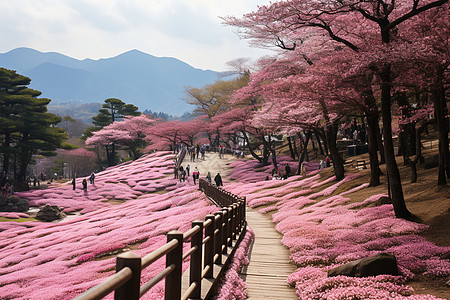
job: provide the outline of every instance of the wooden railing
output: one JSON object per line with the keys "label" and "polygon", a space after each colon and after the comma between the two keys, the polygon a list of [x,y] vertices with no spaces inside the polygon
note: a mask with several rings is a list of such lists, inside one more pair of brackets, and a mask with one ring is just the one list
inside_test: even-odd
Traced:
{"label": "wooden railing", "polygon": [[[139,299],[154,286],[165,278],[165,300],[192,299],[208,299],[213,297],[216,292],[219,280],[224,274],[233,254],[246,232],[245,198],[240,198],[216,187],[204,182],[200,184],[209,198],[214,198],[216,203],[224,203],[219,211],[212,215],[207,215],[204,222],[200,220],[192,222],[192,228],[186,232],[172,231],[167,234],[167,243],[151,253],[141,258],[132,252],[128,252],[118,255],[116,262],[116,273],[103,282],[80,295],[75,298],[76,300],[101,299],[115,290],[114,299],[121,300],[132,300]],[[141,271],[159,259],[166,256],[166,268],[145,284],[140,285]],[[190,256],[190,266],[183,276],[182,272],[182,263]],[[183,253],[183,243],[190,241],[190,249]],[[184,289],[182,288],[185,279]]]}
{"label": "wooden railing", "polygon": [[176,155],[175,160],[175,168],[178,170],[185,157],[187,151],[186,148],[183,147],[180,152]]}
{"label": "wooden railing", "polygon": [[245,201],[245,198],[240,198],[237,196],[221,188],[211,184],[207,181],[203,179],[199,179],[199,189],[203,191],[217,206],[223,207],[231,205],[234,203],[241,201]]}

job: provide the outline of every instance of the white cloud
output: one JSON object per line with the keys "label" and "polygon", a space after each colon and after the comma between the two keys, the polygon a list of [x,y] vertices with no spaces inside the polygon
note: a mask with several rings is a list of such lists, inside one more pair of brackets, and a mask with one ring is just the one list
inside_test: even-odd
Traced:
{"label": "white cloud", "polygon": [[175,57],[198,68],[218,70],[226,70],[226,62],[239,57],[258,57],[269,52],[248,47],[247,41],[241,41],[232,28],[222,25],[219,16],[238,16],[256,9],[257,5],[267,4],[269,0],[131,0],[124,1],[117,0],[16,0],[12,1],[0,1],[0,10],[2,14],[0,21],[0,52],[6,52],[18,47],[28,47],[43,51],[55,51],[78,59],[91,58],[96,59],[114,56],[131,49],[137,49],[153,55]]}

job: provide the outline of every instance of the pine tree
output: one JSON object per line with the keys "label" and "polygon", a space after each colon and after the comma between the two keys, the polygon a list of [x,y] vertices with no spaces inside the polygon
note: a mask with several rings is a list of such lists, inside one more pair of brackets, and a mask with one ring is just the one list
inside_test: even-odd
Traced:
{"label": "pine tree", "polygon": [[36,98],[42,95],[40,91],[33,90],[26,87],[31,82],[30,78],[18,74],[14,71],[0,68],[0,139],[1,143],[0,152],[3,157],[2,163],[4,175],[7,176],[11,171],[11,162],[14,162],[13,171],[15,181],[18,186],[25,186],[25,180],[27,168],[33,159],[33,155],[37,155],[50,156],[55,155],[55,150],[64,146],[63,141],[68,138],[64,129],[54,126],[61,122],[61,118],[51,113],[47,113],[47,106],[51,100],[44,98]]}

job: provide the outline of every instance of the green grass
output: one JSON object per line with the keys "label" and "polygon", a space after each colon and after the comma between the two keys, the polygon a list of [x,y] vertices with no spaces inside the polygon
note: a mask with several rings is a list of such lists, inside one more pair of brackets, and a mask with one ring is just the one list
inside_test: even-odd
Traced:
{"label": "green grass", "polygon": [[2,217],[0,217],[0,222],[16,222],[20,223],[23,222],[35,221],[39,222],[40,221],[34,218],[18,218],[14,219]]}

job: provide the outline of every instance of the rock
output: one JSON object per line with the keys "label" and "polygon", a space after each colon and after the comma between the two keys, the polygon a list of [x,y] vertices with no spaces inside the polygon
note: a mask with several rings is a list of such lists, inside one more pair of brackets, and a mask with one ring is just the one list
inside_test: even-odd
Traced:
{"label": "rock", "polygon": [[387,253],[380,253],[371,257],[365,258],[355,261],[346,264],[329,270],[328,273],[328,277],[336,276],[341,275],[353,277],[362,277],[375,276],[383,274],[392,275],[399,275],[397,264],[395,256]]}
{"label": "rock", "polygon": [[40,209],[36,216],[36,219],[46,222],[50,222],[64,218],[65,216],[61,209],[56,206],[45,205],[45,206]]}
{"label": "rock", "polygon": [[13,196],[6,197],[2,196],[0,196],[0,211],[3,212],[24,212],[28,211],[29,207],[28,201],[24,199],[17,198]]}

